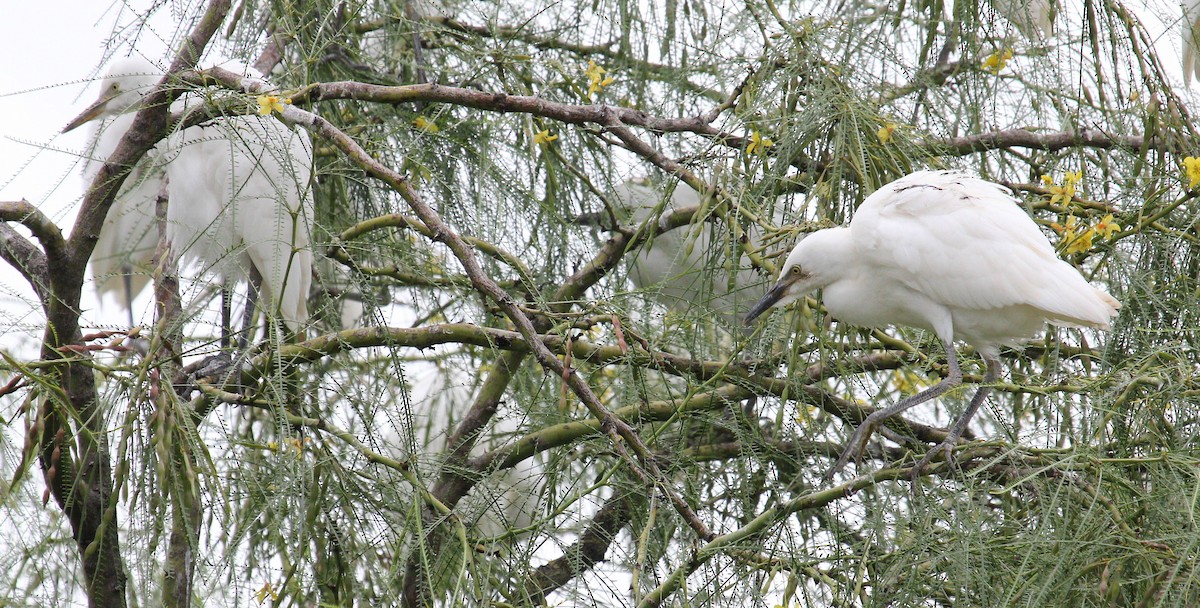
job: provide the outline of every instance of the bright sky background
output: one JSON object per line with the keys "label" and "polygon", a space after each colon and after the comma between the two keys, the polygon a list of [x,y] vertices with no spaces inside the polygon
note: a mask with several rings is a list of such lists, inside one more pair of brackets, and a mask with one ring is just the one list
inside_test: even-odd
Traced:
{"label": "bright sky background", "polygon": [[[82,197],[83,185],[76,160],[91,136],[87,125],[64,135],[58,132],[97,96],[96,75],[103,73],[115,24],[135,21],[128,7],[149,4],[138,0],[111,4],[81,0],[66,0],[50,3],[10,2],[0,23],[0,38],[7,45],[6,59],[0,62],[0,201],[26,200],[47,214],[67,233]],[[41,332],[41,318],[33,299],[33,293],[22,277],[6,264],[0,262],[0,349],[29,349]],[[162,11],[153,28],[140,32],[138,48],[150,58],[164,57],[175,29],[168,11]],[[85,317],[96,323],[117,323],[124,316],[114,303],[99,308],[94,291],[85,289],[83,306],[91,311]],[[129,45],[117,45],[123,54]],[[137,303],[143,310],[149,299]]]}

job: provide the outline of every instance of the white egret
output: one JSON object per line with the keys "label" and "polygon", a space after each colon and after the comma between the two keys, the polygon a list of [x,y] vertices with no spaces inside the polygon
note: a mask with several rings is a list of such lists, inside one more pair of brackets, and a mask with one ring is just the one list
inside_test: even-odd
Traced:
{"label": "white egret", "polygon": [[[732,321],[738,313],[765,293],[767,281],[751,268],[738,264],[736,268],[727,268],[723,253],[712,248],[732,245],[727,239],[723,241],[710,223],[698,222],[691,225],[655,235],[651,241],[637,253],[630,266],[630,278],[637,287],[648,290],[660,303],[673,310],[686,311],[700,304]],[[684,183],[679,183],[667,201],[663,202],[663,194],[652,187],[635,182],[625,182],[613,191],[616,199],[634,222],[642,223],[660,209],[665,209],[665,213],[698,205],[701,201],[700,193]],[[757,240],[758,234],[752,233],[751,238]]]}
{"label": "white egret", "polygon": [[1193,78],[1200,78],[1200,31],[1200,0],[1185,0],[1183,7],[1184,12],[1182,26],[1182,65],[1185,84],[1190,85]]}
{"label": "white egret", "polygon": [[830,315],[843,322],[868,327],[906,325],[935,332],[947,354],[949,373],[940,383],[869,415],[856,430],[827,476],[832,476],[861,451],[875,427],[888,418],[938,396],[960,383],[962,376],[954,348],[955,339],[974,345],[988,366],[982,385],[951,428],[944,442],[929,452],[917,468],[924,467],[941,446],[949,459],[954,446],[1000,374],[999,347],[1027,340],[1049,323],[1062,326],[1107,329],[1121,304],[1104,290],[1090,285],[1074,267],[1058,258],[1048,240],[1005,188],[955,171],[922,171],[903,177],[879,189],[862,203],[848,226],[818,231],[801,240],[786,260],[776,285],[746,316],[747,325],[770,308],[785,305],[816,289],[823,289],[823,302]]}
{"label": "white egret", "polygon": [[[294,334],[308,321],[307,300],[313,270],[309,228],[313,217],[311,190],[312,153],[310,140],[303,130],[291,130],[271,116],[235,116],[219,118],[172,134],[158,149],[168,181],[168,234],[174,255],[199,262],[205,270],[217,273],[227,287],[244,278],[251,282],[250,312],[259,284],[271,318],[275,310]],[[111,118],[113,123],[128,125],[148,89],[161,78],[161,71],[148,61],[135,58],[115,63],[100,100],[68,125],[68,130],[96,118]],[[98,251],[145,251],[144,238],[152,255],[157,231],[129,226],[153,219],[152,202],[158,191],[154,178],[127,182],[110,215]],[[104,133],[112,132],[111,145],[115,146],[124,132],[111,126]],[[123,260],[123,256],[106,256],[94,269],[98,273],[105,268],[104,259]],[[130,260],[148,259],[129,256]]]}
{"label": "white egret", "polygon": [[294,334],[300,331],[309,318],[306,301],[311,283],[313,259],[310,243],[313,203],[311,187],[312,147],[306,131],[291,129],[272,116],[227,116],[171,134],[167,146],[166,170],[169,184],[168,231],[174,253],[202,265],[205,271],[217,274],[227,286],[246,277],[251,283],[251,296],[246,307],[249,314],[259,282],[268,318],[280,318]]}
{"label": "white egret", "polygon": [[[164,174],[155,150],[147,154],[128,176],[116,196],[103,225],[91,259],[91,267],[96,287],[102,299],[107,295],[119,300],[126,310],[131,328],[134,323],[132,308],[133,299],[148,284],[153,268],[153,258],[158,239],[154,207]],[[144,95],[161,79],[161,72],[143,58],[131,57],[114,62],[103,80],[99,98],[63,129],[64,134],[90,121],[94,124],[92,137],[83,162],[82,173],[86,187],[90,187],[101,167],[112,154],[131,126]]]}
{"label": "white egret", "polygon": [[993,0],[992,4],[993,8],[1015,26],[1026,39],[1035,42],[1045,39],[1049,39],[1053,34],[1053,22],[1055,15],[1055,9],[1054,0]]}

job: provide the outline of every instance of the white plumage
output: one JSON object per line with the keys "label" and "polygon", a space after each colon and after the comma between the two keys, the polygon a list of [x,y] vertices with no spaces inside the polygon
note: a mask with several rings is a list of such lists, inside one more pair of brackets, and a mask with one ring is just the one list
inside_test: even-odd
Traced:
{"label": "white plumage", "polygon": [[[91,268],[97,290],[102,298],[107,294],[121,302],[132,320],[132,299],[148,284],[153,268],[153,257],[158,238],[154,215],[154,205],[164,175],[157,149],[147,154],[126,178],[107,215],[91,258]],[[90,187],[101,167],[112,154],[131,126],[136,112],[143,97],[162,77],[156,68],[146,60],[134,57],[115,61],[103,80],[99,99],[64,128],[64,133],[90,121],[93,125],[91,142],[84,158],[82,171],[85,187]]]}
{"label": "white plumage", "polygon": [[992,4],[994,9],[1014,25],[1026,39],[1036,42],[1041,40],[1050,38],[1053,34],[1053,23],[1055,15],[1054,0],[993,0]]}
{"label": "white plumage", "polygon": [[1200,78],[1200,62],[1198,58],[1200,54],[1200,0],[1184,0],[1183,7],[1183,17],[1181,37],[1182,41],[1182,65],[1185,84],[1190,85],[1193,78]]}
{"label": "white plumage", "polygon": [[[226,285],[243,279],[260,280],[265,310],[275,311],[294,333],[308,321],[307,298],[311,281],[313,264],[310,239],[313,205],[311,189],[312,147],[306,131],[290,129],[272,116],[223,117],[173,134],[126,182],[107,219],[93,261],[93,271],[101,280],[101,291],[116,289],[106,279],[112,275],[131,274],[137,265],[149,265],[157,239],[152,207],[162,179],[154,162],[164,163],[168,187],[168,234],[174,255],[199,263],[205,272],[216,273]],[[99,101],[70,123],[64,132],[96,118],[112,118],[101,132],[92,156],[103,161],[119,141],[146,93],[161,77],[161,71],[147,60],[132,58],[114,63]],[[146,284],[145,274],[134,276],[135,292]],[[89,161],[84,170],[94,175],[100,165]]]}
{"label": "white plumage", "polygon": [[271,116],[240,116],[224,118],[173,134],[169,141],[167,170],[171,199],[168,209],[169,235],[175,253],[199,264],[228,283],[256,273],[262,278],[261,293],[269,311],[278,308],[278,315],[294,333],[309,319],[306,300],[311,282],[313,260],[310,243],[313,202],[311,192],[312,148],[306,132],[290,129]]}
{"label": "white plumage", "polygon": [[[727,267],[727,254],[734,249],[729,240],[714,232],[714,226],[707,222],[697,222],[689,225],[655,235],[650,243],[638,252],[630,267],[630,277],[637,287],[648,291],[657,300],[672,310],[685,311],[699,305],[730,319],[766,292],[766,280],[748,266]],[[658,190],[636,182],[627,182],[615,188],[615,197],[633,222],[640,224],[662,209],[664,214],[699,205],[701,201],[700,194],[684,183],[679,183],[666,201]],[[728,250],[713,251],[713,246]],[[752,233],[751,238],[756,240],[758,235]]]}
{"label": "white plumage", "polygon": [[[1106,292],[1088,283],[1074,267],[1058,258],[1046,237],[1007,191],[997,184],[949,171],[921,171],[887,184],[866,199],[848,226],[818,231],[801,240],[788,257],[776,286],[747,314],[747,323],[771,308],[784,305],[820,288],[826,308],[834,318],[852,324],[870,327],[905,325],[934,331],[946,349],[951,374],[937,385],[870,415],[854,434],[831,474],[859,452],[875,425],[889,417],[939,395],[962,381],[952,342],[959,339],[973,345],[988,364],[985,384],[999,376],[999,346],[1024,342],[1048,324],[1106,329],[1121,304]],[[989,391],[982,386],[943,444],[948,453]]]}

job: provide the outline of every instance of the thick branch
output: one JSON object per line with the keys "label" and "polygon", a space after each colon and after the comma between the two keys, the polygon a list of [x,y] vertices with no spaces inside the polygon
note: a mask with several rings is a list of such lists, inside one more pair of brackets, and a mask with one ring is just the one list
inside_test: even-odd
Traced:
{"label": "thick branch", "polygon": [[[82,353],[57,372],[62,391],[45,401],[39,460],[49,491],[70,522],[83,567],[83,578],[90,606],[118,607],[126,604],[126,574],[122,556],[107,435],[106,418],[98,409],[95,378]],[[147,97],[147,106],[138,112],[129,131],[93,181],[62,255],[47,258],[48,298],[46,331],[43,340],[42,357],[46,362],[64,359],[62,347],[80,341],[79,306],[86,263],[93,250],[101,227],[124,178],[132,167],[165,133],[169,92],[161,87]],[[217,29],[229,8],[230,0],[213,0],[200,24],[190,35],[173,64],[174,70],[198,56]],[[78,420],[80,429],[71,425]]]}
{"label": "thick branch", "polygon": [[524,594],[531,605],[542,605],[547,595],[603,560],[611,543],[615,540],[617,534],[628,522],[633,515],[635,497],[630,495],[619,495],[607,501],[575,543],[565,549],[562,556],[539,567],[524,583]]}
{"label": "thick branch", "polygon": [[1025,129],[1006,129],[940,140],[930,140],[927,145],[930,151],[960,155],[997,149],[1020,148],[1055,151],[1071,148],[1087,147],[1100,149],[1121,148],[1129,150],[1141,150],[1144,146],[1161,151],[1178,152],[1178,146],[1170,146],[1163,138],[1154,137],[1148,141],[1140,135],[1114,135],[1095,129],[1084,129],[1077,131],[1038,132]]}
{"label": "thick branch", "polygon": [[44,312],[48,312],[48,287],[49,281],[46,255],[9,225],[0,223],[0,259],[4,260],[19,271],[26,280],[33,288],[38,297]]}

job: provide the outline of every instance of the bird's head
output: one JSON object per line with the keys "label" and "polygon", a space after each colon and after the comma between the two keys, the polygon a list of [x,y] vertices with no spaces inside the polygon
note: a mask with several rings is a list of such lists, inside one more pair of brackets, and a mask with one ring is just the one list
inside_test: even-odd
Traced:
{"label": "bird's head", "polygon": [[802,239],[787,257],[777,281],[764,297],[756,303],[744,318],[744,325],[750,325],[756,319],[773,308],[787,305],[811,292],[828,285],[838,278],[837,268],[846,252],[840,250],[848,244],[848,228],[833,228],[815,232]]}
{"label": "bird's head", "polygon": [[116,61],[110,68],[102,83],[100,95],[96,101],[68,124],[61,132],[66,133],[88,122],[101,118],[110,117],[137,110],[142,99],[162,77],[161,71],[148,61],[139,57],[130,57]]}

